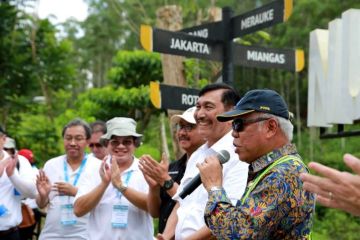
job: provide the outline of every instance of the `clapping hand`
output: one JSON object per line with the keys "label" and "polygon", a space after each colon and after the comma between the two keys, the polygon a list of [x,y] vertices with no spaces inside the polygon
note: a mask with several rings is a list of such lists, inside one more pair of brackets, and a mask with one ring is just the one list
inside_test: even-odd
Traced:
{"label": "clapping hand", "polygon": [[111,173],[110,168],[108,164],[106,162],[107,157],[105,157],[102,161],[102,162],[101,166],[99,170],[100,176],[102,180],[102,182],[106,184],[107,186],[110,183],[111,179]]}
{"label": "clapping hand", "polygon": [[13,175],[15,169],[18,161],[18,157],[17,153],[12,157],[10,157],[9,161],[6,168],[6,172],[9,177]]}
{"label": "clapping hand", "polygon": [[6,159],[0,160],[0,177],[1,177],[4,171],[11,159],[11,157],[7,157]]}
{"label": "clapping hand", "polygon": [[51,185],[49,180],[45,173],[41,168],[39,171],[39,174],[37,175],[36,184],[37,189],[39,194],[41,198],[47,198],[51,190]]}
{"label": "clapping hand", "polygon": [[123,185],[121,178],[121,173],[119,167],[115,158],[112,158],[111,169],[111,181],[113,185],[116,189],[120,189]]}
{"label": "clapping hand", "polygon": [[170,177],[168,174],[168,169],[169,165],[168,158],[165,153],[163,153],[161,162],[159,163],[155,160],[149,155],[144,155],[140,157],[140,160],[139,165],[144,175],[155,181],[161,186],[163,185],[166,180],[170,179]]}
{"label": "clapping hand", "polygon": [[53,186],[53,190],[58,191],[59,195],[74,196],[76,195],[78,188],[74,186],[69,183],[63,182],[56,182]]}

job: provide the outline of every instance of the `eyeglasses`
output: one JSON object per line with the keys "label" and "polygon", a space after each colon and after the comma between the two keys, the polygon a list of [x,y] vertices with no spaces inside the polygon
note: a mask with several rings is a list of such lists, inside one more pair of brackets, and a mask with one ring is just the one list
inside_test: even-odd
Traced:
{"label": "eyeglasses", "polygon": [[134,142],[134,140],[132,139],[125,139],[121,141],[122,140],[115,139],[110,140],[109,142],[112,147],[116,147],[120,145],[121,144],[126,147],[127,147],[133,144]]}
{"label": "eyeglasses", "polygon": [[90,143],[89,146],[91,148],[95,148],[93,147],[97,148],[101,148],[104,146],[99,143]]}
{"label": "eyeglasses", "polygon": [[184,125],[178,124],[176,125],[176,129],[177,131],[184,130],[185,132],[189,132],[193,130],[191,129],[194,129],[196,125],[190,125],[192,124]]}
{"label": "eyeglasses", "polygon": [[232,129],[237,132],[240,132],[244,130],[244,126],[247,124],[249,124],[264,121],[269,119],[271,118],[266,118],[258,117],[260,118],[250,119],[244,119],[240,118],[233,120],[232,125]]}
{"label": "eyeglasses", "polygon": [[64,137],[64,140],[70,142],[72,142],[74,140],[76,142],[80,142],[86,139],[84,138],[86,137],[80,136],[72,136],[68,135]]}

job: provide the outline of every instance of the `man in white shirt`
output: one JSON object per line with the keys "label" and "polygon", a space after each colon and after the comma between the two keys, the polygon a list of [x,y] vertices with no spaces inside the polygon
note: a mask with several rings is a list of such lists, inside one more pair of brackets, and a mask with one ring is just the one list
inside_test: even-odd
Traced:
{"label": "man in white shirt", "polygon": [[74,119],[67,124],[63,129],[62,134],[66,154],[51,159],[46,162],[43,169],[39,171],[39,175],[37,181],[37,186],[39,193],[36,199],[38,206],[42,208],[49,205],[44,226],[40,235],[40,239],[89,239],[87,228],[88,220],[88,215],[77,218],[73,212],[73,206],[74,198],[82,181],[84,181],[85,176],[84,171],[93,164],[91,162],[99,162],[96,158],[89,156],[84,152],[91,136],[91,131],[89,125],[81,119]]}
{"label": "man in white shirt", "polygon": [[10,157],[8,153],[2,149],[6,140],[6,133],[0,126],[0,200],[0,239],[20,240],[19,231],[17,227],[22,221],[21,206],[21,199],[25,197],[36,198],[36,189],[34,180],[34,176],[29,163],[24,157],[15,155],[14,157]]}
{"label": "man in white shirt", "polygon": [[200,92],[194,115],[198,125],[199,134],[208,141],[196,151],[192,155],[188,161],[187,167],[183,178],[175,196],[175,198],[178,202],[170,216],[163,234],[158,235],[158,239],[165,240],[170,239],[175,236],[175,239],[207,239],[211,238],[211,231],[206,227],[203,216],[208,194],[202,185],[189,195],[183,199],[177,196],[183,189],[199,172],[196,166],[197,163],[204,161],[206,156],[213,155],[222,150],[228,151],[230,155],[229,161],[223,165],[223,180],[224,188],[229,192],[230,198],[235,203],[242,195],[245,189],[248,169],[248,165],[240,161],[235,153],[232,143],[233,139],[231,135],[231,123],[228,122],[224,123],[217,121],[216,116],[232,109],[239,99],[237,92],[231,87],[225,84],[220,83],[216,83],[205,86]]}

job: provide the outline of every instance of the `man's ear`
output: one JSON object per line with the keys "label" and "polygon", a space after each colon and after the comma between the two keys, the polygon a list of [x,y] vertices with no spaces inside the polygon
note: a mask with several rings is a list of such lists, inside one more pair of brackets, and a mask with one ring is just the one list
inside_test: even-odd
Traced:
{"label": "man's ear", "polygon": [[271,138],[278,132],[279,128],[279,123],[275,120],[277,119],[271,118],[270,119],[266,121],[265,126],[266,124],[266,137]]}

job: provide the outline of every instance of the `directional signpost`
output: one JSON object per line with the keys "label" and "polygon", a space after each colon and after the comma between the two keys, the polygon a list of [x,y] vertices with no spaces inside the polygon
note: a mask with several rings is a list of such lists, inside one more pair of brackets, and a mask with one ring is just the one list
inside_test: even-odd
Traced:
{"label": "directional signpost", "polygon": [[156,108],[163,109],[186,110],[186,109],[195,105],[198,99],[199,90],[197,89],[188,88],[168,85],[164,84],[160,84],[156,82],[150,82],[150,99],[152,103]]}
{"label": "directional signpost", "polygon": [[[230,8],[223,8],[223,13],[222,20],[193,27],[184,29],[178,32],[174,32],[155,28],[142,24],[140,32],[141,43],[145,50],[163,53],[214,61],[221,61],[223,66],[222,78],[225,83],[232,85],[233,81],[233,64],[242,66],[264,68],[272,68],[281,69],[294,72],[300,72],[304,67],[304,54],[303,50],[295,49],[279,49],[249,46],[234,43],[233,39],[285,21],[290,17],[292,10],[292,0],[278,0],[238,16],[232,16],[232,12]],[[170,109],[187,109],[184,106],[175,108]],[[158,108],[168,109],[161,104]],[[170,95],[172,100],[174,100],[174,95]]]}

